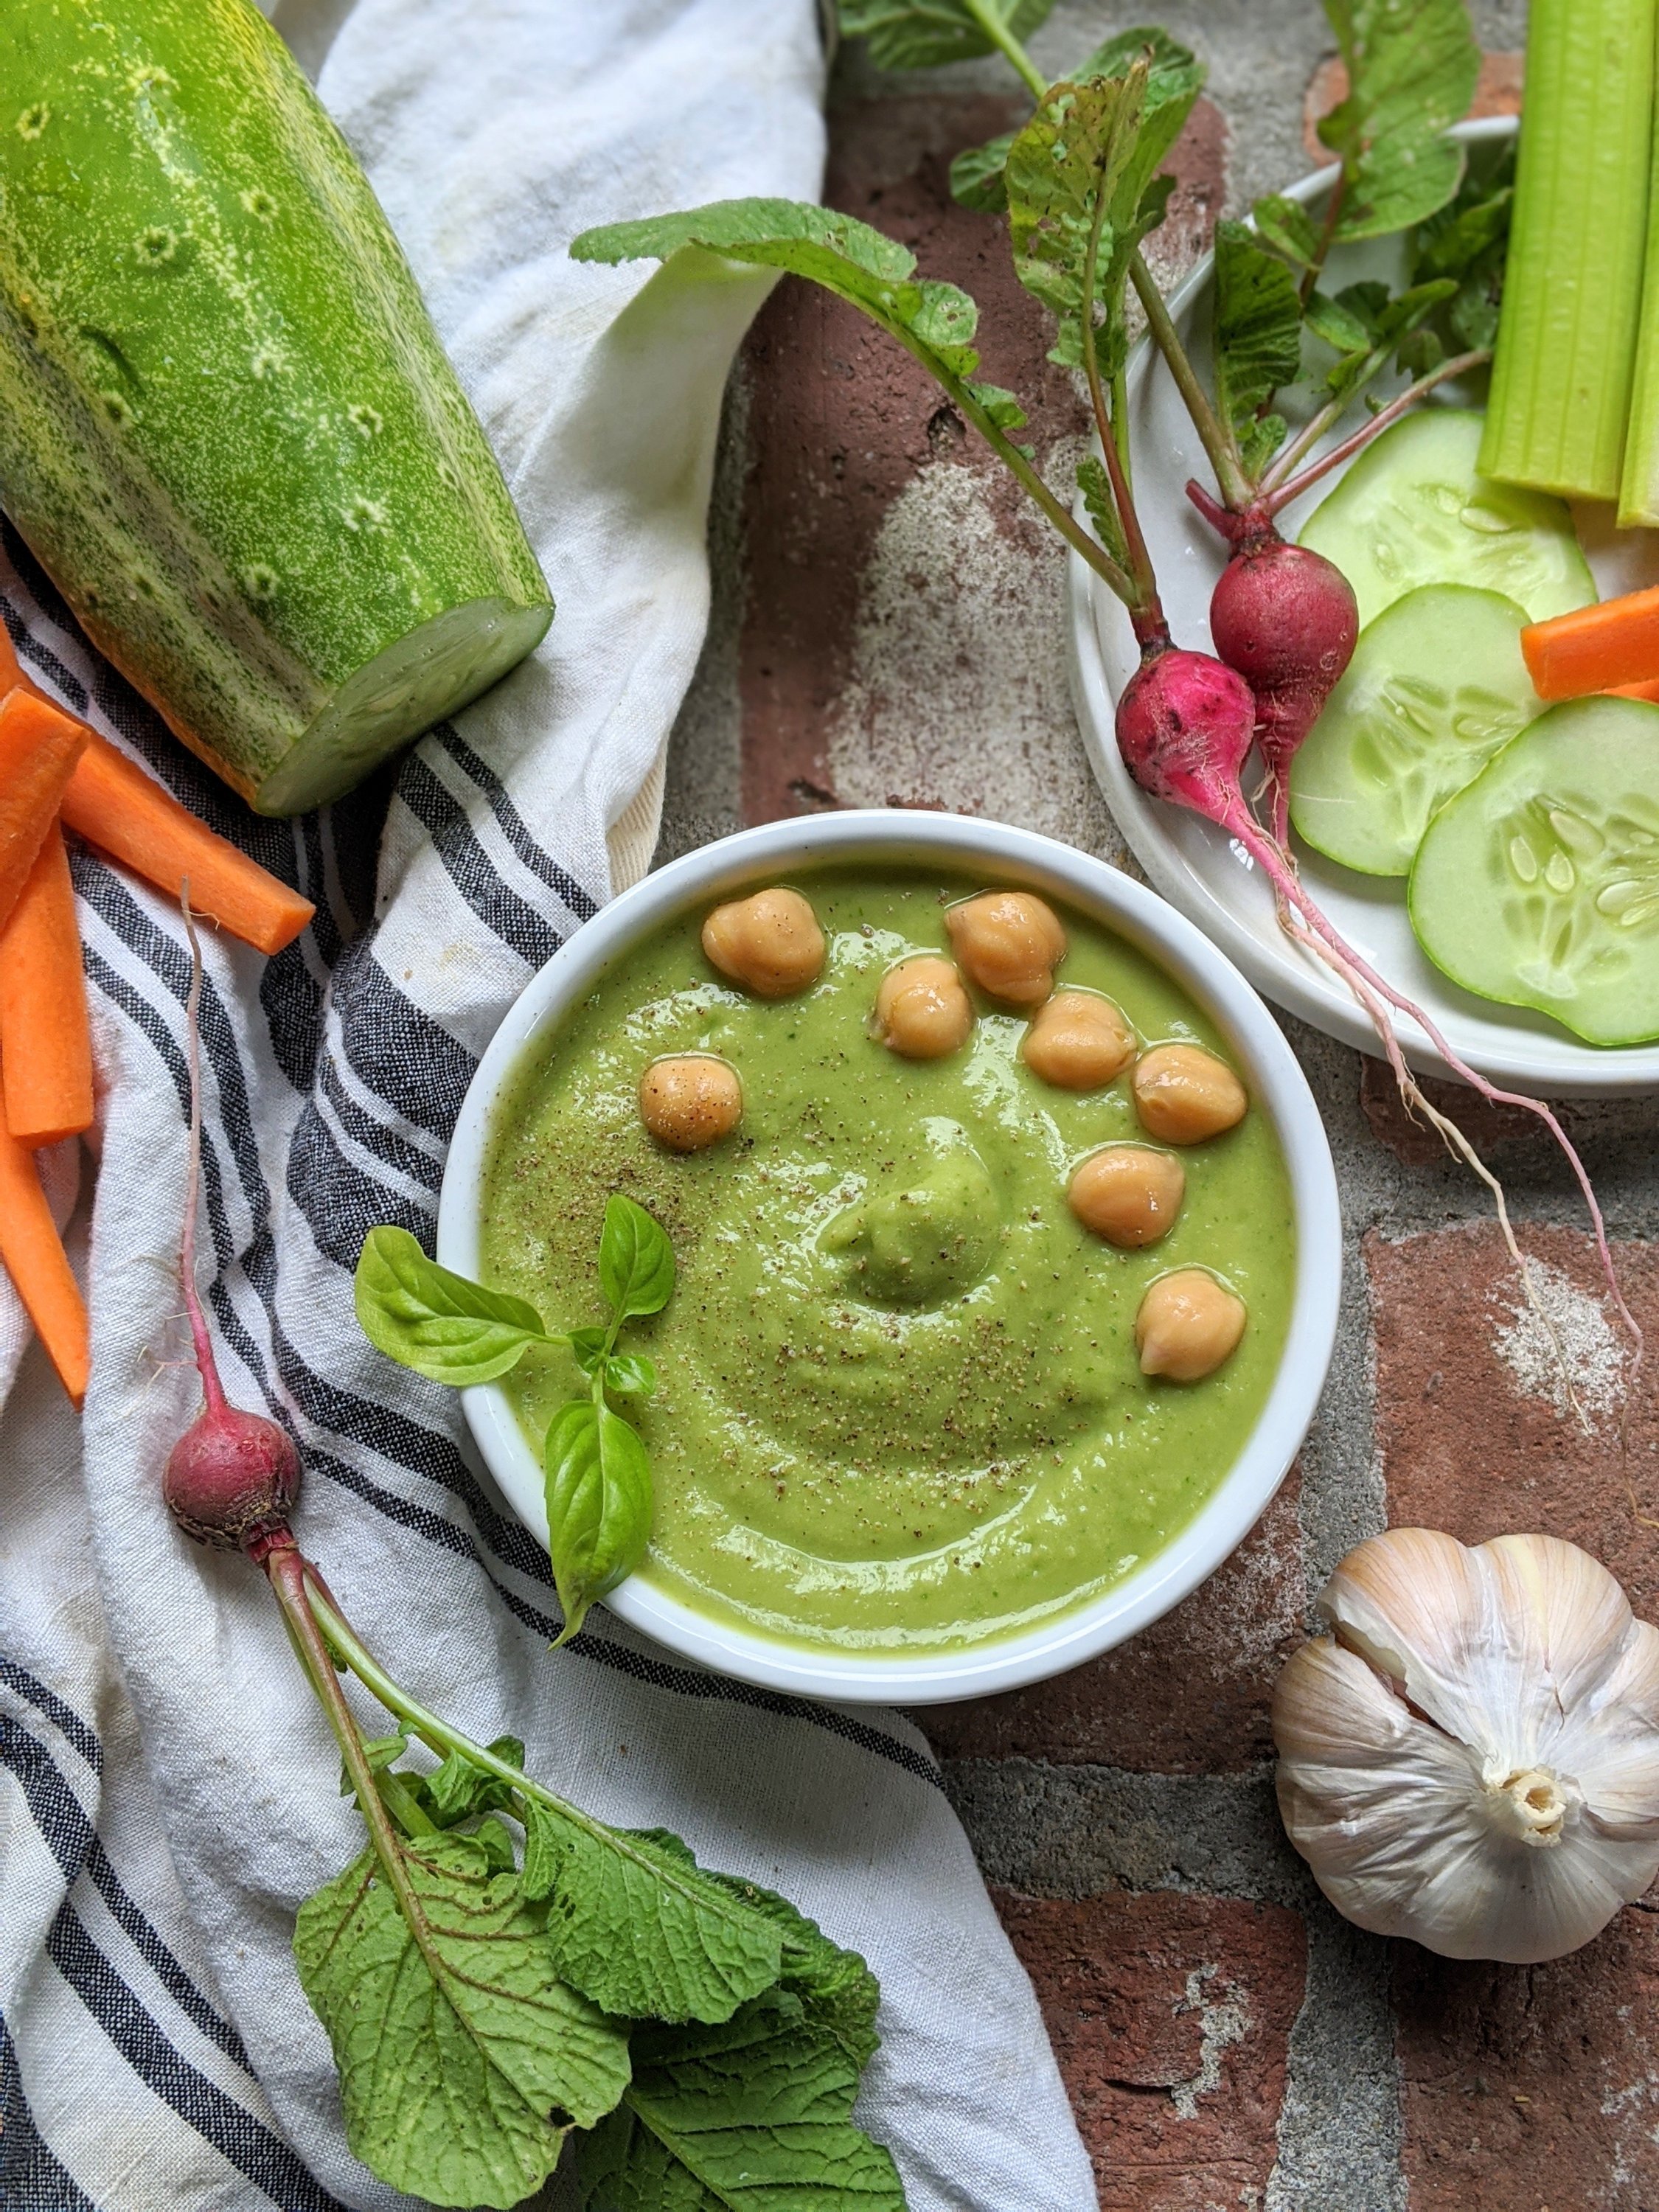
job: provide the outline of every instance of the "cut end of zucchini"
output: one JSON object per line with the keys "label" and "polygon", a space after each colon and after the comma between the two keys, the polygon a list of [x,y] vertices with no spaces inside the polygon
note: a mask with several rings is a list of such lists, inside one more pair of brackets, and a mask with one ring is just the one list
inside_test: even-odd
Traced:
{"label": "cut end of zucchini", "polygon": [[553,616],[550,602],[526,606],[490,597],[450,609],[401,639],[355,673],[299,738],[275,772],[247,794],[257,812],[287,817],[328,802],[353,788],[382,760],[483,694],[532,651],[545,634]]}
{"label": "cut end of zucchini", "polygon": [[1412,926],[1426,954],[1453,981],[1483,998],[1544,1012],[1591,1044],[1616,1048],[1659,1038],[1659,706],[1604,696],[1571,702],[1542,714],[1435,817],[1419,846],[1408,890]]}

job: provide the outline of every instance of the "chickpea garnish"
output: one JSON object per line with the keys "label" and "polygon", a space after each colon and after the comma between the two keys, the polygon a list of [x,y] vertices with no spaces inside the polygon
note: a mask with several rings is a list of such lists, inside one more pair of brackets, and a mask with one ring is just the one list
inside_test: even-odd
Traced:
{"label": "chickpea garnish", "polygon": [[1111,1083],[1135,1055],[1135,1039],[1120,1010],[1108,999],[1089,991],[1059,991],[1040,1006],[1026,1030],[1021,1050],[1026,1063],[1040,1079],[1060,1088],[1080,1091],[1101,1088]]}
{"label": "chickpea garnish", "polygon": [[1137,1249],[1158,1241],[1172,1228],[1184,1194],[1185,1172],[1179,1160],[1170,1154],[1132,1144],[1106,1146],[1082,1160],[1072,1177],[1067,1194],[1071,1210],[1085,1228],[1119,1248]]}
{"label": "chickpea garnish", "polygon": [[997,891],[981,895],[947,908],[945,918],[953,951],[969,980],[989,997],[1015,1006],[1036,1006],[1048,998],[1053,988],[1053,969],[1066,952],[1066,934],[1058,917],[1042,899],[1026,892]]}
{"label": "chickpea garnish", "polygon": [[644,1072],[639,1085],[639,1109],[642,1124],[655,1140],[674,1152],[687,1153],[708,1148],[735,1129],[743,1114],[743,1093],[738,1073],[725,1060],[709,1053],[669,1055],[652,1062]]}
{"label": "chickpea garnish", "polygon": [[875,1012],[875,1031],[880,1041],[902,1057],[921,1060],[939,1059],[957,1051],[966,1041],[973,1027],[973,1010],[956,963],[939,955],[921,955],[903,961],[884,975],[878,988]]}
{"label": "chickpea garnish", "polygon": [[701,932],[703,953],[717,969],[763,999],[774,1000],[791,996],[808,988],[821,975],[826,955],[826,940],[810,902],[798,891],[782,887],[763,890],[745,899],[720,905],[708,915]]}
{"label": "chickpea garnish", "polygon": [[1176,1271],[1153,1283],[1143,1297],[1133,1328],[1142,1373],[1185,1382],[1204,1378],[1224,1363],[1238,1346],[1247,1322],[1246,1304],[1202,1267],[1189,1267]]}
{"label": "chickpea garnish", "polygon": [[1236,1074],[1218,1057],[1200,1047],[1169,1042],[1141,1054],[1131,1080],[1139,1121],[1150,1135],[1169,1143],[1197,1144],[1231,1128],[1242,1120],[1248,1108],[1248,1095]]}

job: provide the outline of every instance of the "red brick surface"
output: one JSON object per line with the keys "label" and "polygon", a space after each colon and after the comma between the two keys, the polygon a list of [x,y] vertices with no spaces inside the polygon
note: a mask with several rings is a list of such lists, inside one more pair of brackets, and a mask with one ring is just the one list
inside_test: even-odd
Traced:
{"label": "red brick surface", "polygon": [[[1659,1521],[1659,1413],[1650,1362],[1647,1382],[1632,1401],[1622,1437],[1617,1417],[1595,1407],[1593,1373],[1580,1384],[1595,1422],[1590,1435],[1519,1380],[1502,1340],[1514,1331],[1521,1291],[1495,1226],[1483,1224],[1389,1241],[1373,1236],[1365,1243],[1376,1341],[1376,1431],[1391,1523],[1437,1526],[1470,1543],[1504,1531],[1536,1530],[1564,1537],[1594,1553],[1622,1580],[1638,1613],[1659,1620],[1659,1533],[1638,1516]],[[1568,1354],[1580,1366],[1586,1320],[1595,1321],[1600,1285],[1589,1238],[1565,1230],[1528,1230],[1524,1247],[1583,1295],[1565,1310],[1562,1334]],[[1621,1281],[1651,1346],[1659,1344],[1659,1247],[1628,1243],[1615,1249]],[[1606,1358],[1623,1348],[1604,1304],[1587,1340]]]}
{"label": "red brick surface", "polygon": [[[1454,1120],[1489,1166],[1524,1150],[1538,1154],[1551,1143],[1537,1117],[1519,1108],[1490,1103],[1461,1084],[1428,1079],[1421,1086],[1431,1104]],[[1395,1079],[1385,1061],[1367,1054],[1361,1062],[1360,1104],[1370,1132],[1407,1165],[1435,1165],[1450,1158],[1444,1139],[1430,1124],[1407,1112]],[[1568,1135],[1574,1136],[1577,1118],[1571,1106],[1563,1103],[1555,1111]]]}
{"label": "red brick surface", "polygon": [[[810,284],[785,281],[757,318],[744,355],[750,399],[744,532],[747,602],[739,650],[745,820],[757,823],[837,802],[830,783],[829,729],[848,678],[860,587],[885,510],[932,459],[952,459],[977,476],[1001,531],[1036,563],[1050,529],[911,357],[856,311]],[[953,155],[1022,120],[1030,107],[1020,97],[930,95],[854,101],[832,110],[825,201],[897,237],[917,254],[921,274],[959,283],[979,303],[984,375],[1016,391],[1032,418],[1026,439],[1042,466],[1060,441],[1082,433],[1086,412],[1070,375],[1047,362],[1049,319],[1014,278],[1005,220],[963,211],[950,198],[947,171]],[[1206,102],[1196,112],[1170,164],[1182,180],[1159,252],[1189,259],[1205,243],[1220,204],[1225,126]],[[884,794],[904,803],[963,802],[948,787]]]}
{"label": "red brick surface", "polygon": [[1410,1946],[1399,1946],[1397,1992],[1410,2212],[1651,2212],[1659,2192],[1659,1920],[1650,1908],[1627,1909],[1595,1942],[1568,1958],[1530,1969],[1446,1962]]}
{"label": "red brick surface", "polygon": [[1036,1900],[1004,1893],[996,1900],[1016,1948],[1030,1973],[1096,2172],[1103,2212],[1201,2212],[1260,2205],[1274,2155],[1290,2030],[1301,2004],[1305,1978],[1305,1941],[1300,1917],[1285,1908],[1170,1893],[1110,1893],[1081,1900]]}
{"label": "red brick surface", "polygon": [[1223,1568],[1170,1614],[1117,1651],[1048,1682],[997,1698],[924,1710],[916,1717],[942,1757],[1024,1757],[1066,1762],[1099,1762],[1137,1771],[1175,1773],[1237,1771],[1272,1755],[1267,1711],[1278,1668],[1299,1638],[1306,1594],[1294,1476],[1245,1542]]}

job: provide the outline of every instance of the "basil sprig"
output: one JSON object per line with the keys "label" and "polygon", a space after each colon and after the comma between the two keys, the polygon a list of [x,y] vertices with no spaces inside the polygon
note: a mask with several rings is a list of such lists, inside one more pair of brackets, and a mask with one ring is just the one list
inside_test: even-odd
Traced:
{"label": "basil sprig", "polygon": [[430,1260],[410,1233],[390,1224],[374,1227],[364,1240],[356,1274],[355,1297],[360,1325],[378,1350],[430,1379],[457,1388],[484,1382],[507,1373],[532,1346],[566,1346],[588,1380],[588,1393],[560,1407],[547,1432],[543,1453],[551,1564],[564,1619],[560,1644],[577,1633],[590,1606],[616,1587],[641,1563],[649,1540],[653,1502],[648,1457],[639,1433],[611,1401],[648,1398],[657,1389],[656,1368],[647,1356],[616,1348],[624,1324],[662,1310],[675,1288],[675,1264],[670,1239],[649,1212],[623,1195],[607,1200],[599,1251],[599,1284],[611,1314],[608,1324],[550,1332],[528,1302],[475,1283]]}

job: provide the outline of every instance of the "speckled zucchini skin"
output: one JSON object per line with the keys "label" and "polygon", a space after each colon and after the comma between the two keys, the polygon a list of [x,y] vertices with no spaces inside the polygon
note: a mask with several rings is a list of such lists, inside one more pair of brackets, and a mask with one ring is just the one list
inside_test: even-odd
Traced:
{"label": "speckled zucchini skin", "polygon": [[[441,349],[407,264],[354,157],[276,36],[248,0],[5,0],[0,6],[0,501],[94,640],[190,745],[257,805],[287,811],[355,782],[382,752],[472,696],[537,641],[551,614],[550,597],[489,446]],[[339,763],[317,761],[343,720]],[[384,690],[367,671],[390,651]],[[442,617],[430,643],[410,635]]]}

